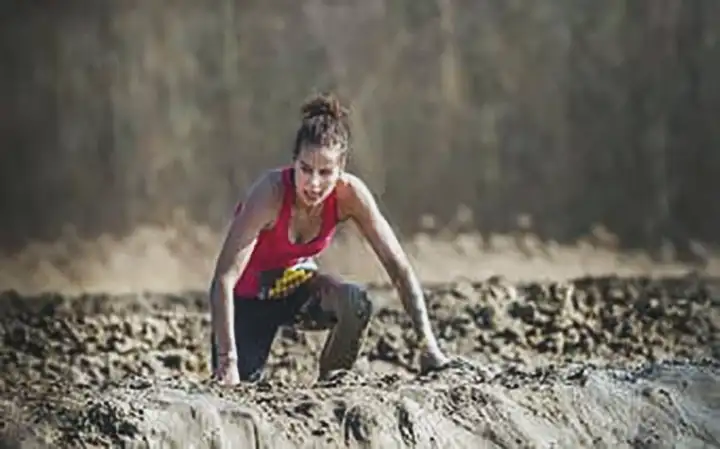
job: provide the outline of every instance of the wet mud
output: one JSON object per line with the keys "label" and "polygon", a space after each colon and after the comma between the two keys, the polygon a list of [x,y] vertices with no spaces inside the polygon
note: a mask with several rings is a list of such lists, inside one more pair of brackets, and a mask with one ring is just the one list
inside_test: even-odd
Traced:
{"label": "wet mud", "polygon": [[263,382],[227,389],[208,381],[209,316],[204,292],[165,295],[21,296],[10,291],[0,295],[0,427],[1,447],[355,447],[359,448],[422,447],[558,448],[563,447],[720,447],[720,281],[689,276],[671,278],[589,277],[563,282],[513,284],[498,278],[427,286],[429,307],[442,347],[458,360],[451,370],[420,375],[410,323],[392,289],[372,287],[376,309],[356,368],[337,372],[328,380],[316,383],[317,361],[326,333],[282,329],[276,340]]}

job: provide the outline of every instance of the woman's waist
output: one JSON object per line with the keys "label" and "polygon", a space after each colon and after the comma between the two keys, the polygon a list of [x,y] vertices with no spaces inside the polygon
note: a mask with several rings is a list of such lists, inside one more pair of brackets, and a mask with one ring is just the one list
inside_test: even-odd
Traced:
{"label": "woman's waist", "polygon": [[288,245],[280,243],[276,244],[273,242],[262,238],[257,244],[248,262],[247,267],[249,271],[260,271],[284,268],[292,266],[305,260],[317,257],[328,245],[324,242],[318,242],[308,245]]}
{"label": "woman's waist", "polygon": [[292,260],[283,261],[284,263],[248,265],[234,288],[236,295],[259,297],[275,297],[305,282],[317,272],[318,267],[313,258],[296,258]]}

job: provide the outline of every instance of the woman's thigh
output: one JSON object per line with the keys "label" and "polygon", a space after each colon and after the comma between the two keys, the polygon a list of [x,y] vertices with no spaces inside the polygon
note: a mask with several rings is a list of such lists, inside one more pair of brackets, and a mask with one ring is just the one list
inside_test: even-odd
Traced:
{"label": "woman's thigh", "polygon": [[369,319],[372,312],[372,305],[364,289],[355,284],[345,282],[338,278],[327,274],[316,274],[304,287],[298,290],[297,295],[293,300],[291,323],[299,328],[307,330],[321,330],[333,328],[339,321],[356,321],[366,323]]}

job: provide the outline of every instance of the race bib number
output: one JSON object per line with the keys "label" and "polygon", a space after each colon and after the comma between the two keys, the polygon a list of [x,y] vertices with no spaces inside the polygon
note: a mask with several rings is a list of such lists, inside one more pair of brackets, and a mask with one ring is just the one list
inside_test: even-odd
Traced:
{"label": "race bib number", "polygon": [[259,298],[264,300],[271,299],[280,299],[286,297],[295,291],[296,289],[315,276],[317,272],[317,266],[314,261],[308,260],[297,264],[291,267],[261,272],[259,276],[260,284]]}

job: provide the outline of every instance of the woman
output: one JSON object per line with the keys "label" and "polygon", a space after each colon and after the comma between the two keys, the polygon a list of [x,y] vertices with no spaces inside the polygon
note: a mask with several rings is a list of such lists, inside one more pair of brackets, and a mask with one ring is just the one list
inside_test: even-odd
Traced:
{"label": "woman", "polygon": [[357,177],[345,171],[351,137],[347,112],[333,95],[323,94],[309,101],[302,108],[303,118],[296,135],[292,164],[284,168],[269,170],[256,181],[237,210],[218,258],[211,287],[212,335],[212,365],[215,377],[224,384],[232,385],[241,381],[259,380],[278,327],[291,324],[302,329],[331,329],[319,360],[319,377],[323,378],[334,369],[351,369],[357,357],[372,312],[372,304],[363,288],[318,272],[313,258],[328,246],[338,223],[353,221],[372,247],[399,291],[405,309],[412,319],[418,340],[422,346],[421,369],[425,371],[444,368],[450,361],[441,351],[433,334],[427,312],[422,289],[397,239],[366,185]]}

